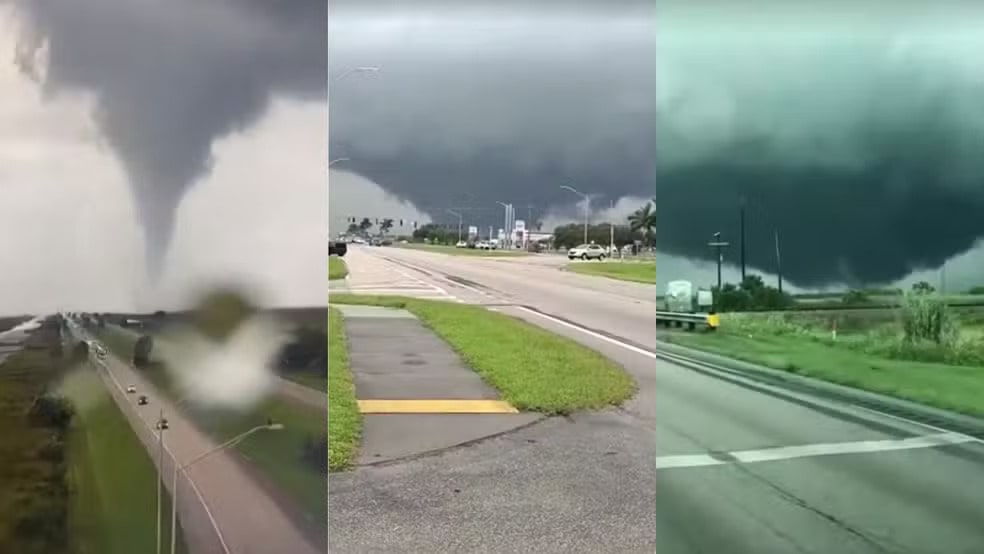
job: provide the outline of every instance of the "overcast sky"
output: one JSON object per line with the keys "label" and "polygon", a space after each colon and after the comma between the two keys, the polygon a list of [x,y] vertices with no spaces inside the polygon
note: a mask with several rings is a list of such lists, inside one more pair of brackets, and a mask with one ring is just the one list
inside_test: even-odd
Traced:
{"label": "overcast sky", "polygon": [[[198,22],[140,2],[148,14],[106,8],[136,5],[119,0],[35,3],[48,12],[10,12],[10,6],[1,6],[5,28],[0,34],[0,50],[10,54],[23,45],[25,14],[49,19],[45,27],[55,43],[41,58],[63,52],[62,62],[48,62],[36,80],[13,64],[0,64],[0,246],[4,253],[4,271],[0,272],[0,313],[44,312],[56,309],[120,310],[153,309],[182,302],[211,282],[240,281],[261,292],[261,301],[277,304],[321,305],[325,302],[326,210],[325,176],[324,28],[309,69],[312,87],[302,78],[272,77],[263,104],[245,112],[225,111],[222,101],[237,103],[236,94],[254,95],[255,90],[236,90],[243,83],[221,83],[223,77],[248,76],[256,90],[264,89],[264,72],[222,63],[249,55],[247,31],[254,30],[258,41],[277,26],[264,27],[251,2],[244,2],[239,37],[202,39],[206,32],[223,33],[223,21],[237,13],[219,0],[203,2],[222,12],[213,21],[193,10]],[[161,247],[159,283],[148,281],[143,228],[173,218]],[[156,186],[174,189],[163,196],[148,196],[136,168],[144,162],[150,166],[187,165],[175,171],[175,180],[156,182]],[[104,39],[116,33],[118,57],[105,59],[101,68],[94,62],[95,34]],[[121,92],[158,71],[162,89],[149,97]],[[177,61],[165,58],[190,53],[188,74],[201,78],[193,83],[181,82]],[[84,6],[105,17],[101,34],[85,27]],[[227,91],[200,92],[201,105],[188,96],[190,87],[229,86]],[[151,111],[128,105],[129,113],[112,116],[106,112],[132,101]],[[151,65],[160,64],[126,76],[141,61]],[[126,59],[127,50],[145,57]],[[143,19],[157,17],[155,29]]]}
{"label": "overcast sky", "polygon": [[[680,2],[556,2],[545,3],[333,2],[329,33],[331,75],[338,76],[357,66],[379,66],[379,73],[354,73],[331,84],[331,155],[352,157],[346,168],[437,219],[452,221],[445,208],[467,207],[470,221],[496,225],[502,218],[496,201],[514,202],[521,218],[531,211],[553,223],[579,218],[573,194],[558,189],[563,183],[598,196],[592,205],[601,209],[616,199],[656,197],[658,246],[665,253],[664,278],[694,273],[714,256],[704,244],[715,230],[737,241],[738,203],[745,196],[748,206],[748,262],[755,271],[773,270],[773,231],[782,230],[786,279],[806,288],[890,284],[957,258],[950,279],[955,287],[984,282],[976,270],[982,251],[973,249],[984,232],[984,185],[979,157],[984,139],[984,62],[984,18],[967,3],[875,2]],[[332,211],[332,225],[344,227],[344,217],[386,217],[391,208],[354,202],[358,189],[338,187],[330,195],[342,208]]]}

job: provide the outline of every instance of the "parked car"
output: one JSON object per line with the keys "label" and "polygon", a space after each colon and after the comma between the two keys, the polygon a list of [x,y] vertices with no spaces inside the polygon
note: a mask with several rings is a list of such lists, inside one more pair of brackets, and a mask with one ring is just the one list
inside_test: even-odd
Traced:
{"label": "parked car", "polygon": [[149,403],[148,399],[146,395],[142,395],[138,397],[138,405],[146,405]]}
{"label": "parked car", "polygon": [[455,245],[456,248],[466,248],[468,245],[469,244],[465,241],[458,241]]}
{"label": "parked car", "polygon": [[603,260],[606,256],[605,248],[597,244],[583,244],[568,250],[568,257],[571,261],[578,258],[583,260],[594,259]]}
{"label": "parked car", "polygon": [[342,241],[329,241],[329,255],[335,255],[340,257],[344,257],[347,252],[347,243]]}

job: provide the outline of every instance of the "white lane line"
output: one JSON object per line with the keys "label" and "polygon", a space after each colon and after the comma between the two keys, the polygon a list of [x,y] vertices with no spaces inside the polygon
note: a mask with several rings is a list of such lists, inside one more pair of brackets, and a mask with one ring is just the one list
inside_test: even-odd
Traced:
{"label": "white lane line", "polygon": [[[191,486],[206,513],[220,543],[224,550],[225,554],[232,554],[209,507],[196,483],[187,472],[183,472],[185,478]],[[123,403],[136,413],[137,419],[141,421],[154,436],[156,429],[149,424],[142,416],[138,408],[129,402],[125,390],[116,378],[113,372],[107,366],[104,361],[96,359],[95,362],[104,370],[106,374],[112,381],[124,399]],[[165,441],[162,445],[164,450],[170,457],[173,465],[181,466]]]}
{"label": "white lane line", "polygon": [[514,306],[514,308],[547,320],[562,326],[581,332],[595,338],[623,348],[647,357],[654,359],[660,359],[657,355],[649,351],[621,341],[601,334],[582,327],[522,306]]}
{"label": "white lane line", "polygon": [[716,457],[706,454],[665,456],[656,458],[657,469],[664,469],[698,467],[739,463],[744,464],[834,455],[876,453],[894,451],[930,448],[971,442],[975,439],[956,433],[941,433],[900,439],[876,440],[835,443],[826,443],[755,450],[735,451]]}
{"label": "white lane line", "polygon": [[913,420],[892,414],[884,413],[859,405],[853,405],[855,408],[910,424],[916,426],[918,426],[941,433],[946,433],[960,436],[965,438],[967,442],[975,442],[984,444],[984,439],[979,438],[945,429],[929,424]]}

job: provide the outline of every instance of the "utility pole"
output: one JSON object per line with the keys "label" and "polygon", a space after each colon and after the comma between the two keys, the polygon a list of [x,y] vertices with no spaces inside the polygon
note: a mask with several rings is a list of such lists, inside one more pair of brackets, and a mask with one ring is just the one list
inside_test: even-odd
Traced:
{"label": "utility pole", "polygon": [[746,249],[745,226],[745,222],[746,200],[744,196],[742,196],[740,202],[740,257],[741,279],[744,283],[746,276]]}
{"label": "utility pole", "polygon": [[777,268],[778,286],[778,290],[781,295],[783,288],[781,256],[779,234],[778,228],[774,232],[775,238],[775,248]]}
{"label": "utility pole", "polygon": [[716,249],[717,257],[717,282],[718,294],[720,294],[722,287],[722,273],[723,253],[723,249],[731,245],[729,242],[721,241],[721,232],[715,232],[713,236],[715,239],[708,243],[708,246]]}

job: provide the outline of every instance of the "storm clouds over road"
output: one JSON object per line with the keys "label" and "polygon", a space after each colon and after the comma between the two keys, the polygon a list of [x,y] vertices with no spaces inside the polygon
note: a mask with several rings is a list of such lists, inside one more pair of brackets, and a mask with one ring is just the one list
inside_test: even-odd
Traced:
{"label": "storm clouds over road", "polygon": [[984,82],[977,54],[984,47],[982,13],[953,4],[905,12],[874,1],[859,7],[840,2],[785,9],[761,1],[730,10],[723,3],[623,3],[559,2],[536,8],[453,7],[448,3],[427,3],[410,11],[402,2],[369,3],[358,9],[350,2],[333,2],[330,41],[332,74],[357,65],[382,65],[380,74],[341,80],[332,90],[332,154],[354,158],[348,166],[427,211],[438,212],[449,206],[477,206],[487,211],[486,221],[497,222],[496,199],[544,207],[573,201],[558,185],[565,182],[609,198],[656,196],[658,249],[683,258],[710,259],[707,238],[716,230],[736,239],[740,197],[748,202],[748,260],[753,269],[773,269],[773,229],[783,233],[785,275],[794,284],[811,287],[841,282],[890,282],[969,250],[984,233],[984,184],[978,161],[984,141]]}

